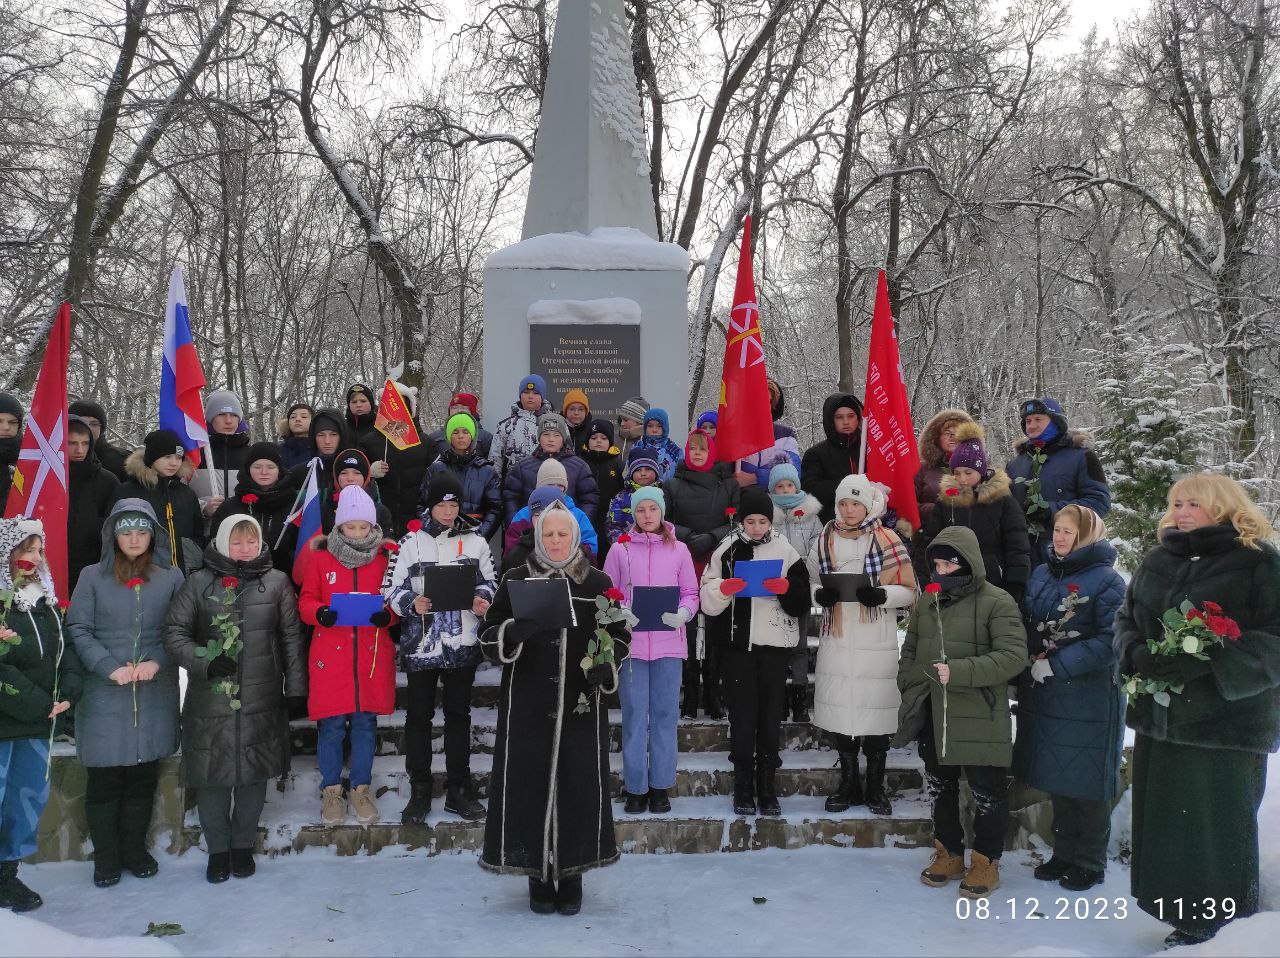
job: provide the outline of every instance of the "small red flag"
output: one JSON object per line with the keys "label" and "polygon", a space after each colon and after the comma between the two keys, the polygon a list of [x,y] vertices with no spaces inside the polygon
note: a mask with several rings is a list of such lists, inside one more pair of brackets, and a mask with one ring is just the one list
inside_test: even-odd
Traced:
{"label": "small red flag", "polygon": [[751,221],[749,215],[744,222],[733,307],[728,325],[717,419],[716,443],[717,457],[720,461],[733,461],[745,458],[772,446],[775,442],[766,376],[765,357],[751,258]]}
{"label": "small red flag", "polygon": [[388,378],[380,399],[378,412],[373,427],[401,451],[421,444],[421,440],[415,424],[405,402],[394,382]]}
{"label": "small red flag", "polygon": [[916,529],[920,529],[919,511],[914,489],[914,479],[921,465],[901,363],[898,342],[890,306],[886,274],[882,269],[879,273],[866,382],[865,409],[865,427],[867,434],[865,473],[870,479],[882,483],[890,489],[889,506]]}
{"label": "small red flag", "polygon": [[46,560],[53,578],[58,599],[63,608],[68,604],[68,482],[66,440],[68,408],[67,391],[71,303],[63,303],[51,331],[24,434],[4,514],[7,519],[20,515],[43,522]]}

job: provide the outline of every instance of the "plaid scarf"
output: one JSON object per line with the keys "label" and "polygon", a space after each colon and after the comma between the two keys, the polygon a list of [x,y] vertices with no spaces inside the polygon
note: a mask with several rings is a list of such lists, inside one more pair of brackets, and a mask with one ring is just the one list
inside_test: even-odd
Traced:
{"label": "plaid scarf", "polygon": [[[863,570],[874,586],[901,585],[916,590],[917,584],[913,566],[907,549],[897,534],[885,528],[879,518],[869,518],[854,528],[844,527],[836,519],[827,523],[818,540],[818,560],[820,573],[830,574],[837,572],[833,551],[834,540],[838,536],[855,539],[870,534],[872,538],[868,548]],[[820,634],[824,636],[840,632],[842,603],[824,609]],[[887,611],[884,607],[870,608],[859,603],[860,620],[864,622],[874,621]]]}

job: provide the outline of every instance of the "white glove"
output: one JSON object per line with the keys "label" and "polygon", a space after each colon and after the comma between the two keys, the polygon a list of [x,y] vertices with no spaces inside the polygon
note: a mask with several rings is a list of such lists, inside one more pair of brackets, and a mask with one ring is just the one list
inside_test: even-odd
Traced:
{"label": "white glove", "polygon": [[1043,683],[1048,677],[1052,677],[1054,674],[1047,658],[1041,658],[1033,661],[1030,672],[1035,683]]}
{"label": "white glove", "polygon": [[380,479],[385,477],[389,470],[389,465],[386,461],[380,460],[371,464],[370,469],[370,476],[375,479]]}
{"label": "white glove", "polygon": [[676,630],[682,627],[691,619],[693,614],[686,607],[681,607],[673,612],[663,613],[660,620],[671,629]]}

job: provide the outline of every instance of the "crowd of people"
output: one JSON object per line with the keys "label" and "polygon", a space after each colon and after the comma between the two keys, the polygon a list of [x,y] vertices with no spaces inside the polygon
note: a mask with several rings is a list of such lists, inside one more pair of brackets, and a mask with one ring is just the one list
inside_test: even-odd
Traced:
{"label": "crowd of people", "polygon": [[[774,445],[736,464],[717,461],[715,412],[704,412],[680,444],[667,413],[636,396],[602,419],[581,389],[550,397],[541,376],[521,379],[509,414],[487,432],[474,395],[457,392],[421,444],[401,450],[374,428],[378,408],[369,386],[352,384],[342,409],[291,404],[272,438],[253,441],[239,397],[224,389],[207,394],[208,460],[194,469],[176,433],[156,429],[130,452],[108,442],[106,408],[86,399],[69,406],[69,596],[56,596],[38,521],[0,519],[0,905],[22,912],[42,902],[17,876],[19,860],[33,852],[54,731],[66,712],[88,777],[85,805],[99,887],[158,872],[146,843],[160,760],[180,752],[183,783],[195,792],[211,883],[249,876],[267,784],[289,768],[289,719],[316,722],[322,822],[381,820],[371,787],[378,718],[395,710],[396,668],[408,673],[404,749],[410,792],[399,821],[421,825],[432,808],[431,733],[438,692],[444,718],[445,812],[485,823],[482,867],[527,877],[534,912],[578,912],[584,871],[615,861],[607,695],[622,701],[623,815],[670,812],[678,773],[677,718],[729,719],[735,815],[778,815],[783,722],[812,723],[839,756],[839,780],[825,808],[893,814],[885,771],[891,747],[918,747],[934,822],[934,853],[920,880],[977,899],[999,888],[1011,777],[1052,797],[1053,854],[1034,875],[1080,893],[1104,880],[1112,810],[1120,788],[1127,676],[1156,677],[1170,691],[1132,697],[1133,893],[1141,907],[1174,926],[1170,943],[1197,941],[1258,908],[1258,811],[1268,753],[1280,746],[1280,561],[1266,516],[1231,477],[1196,472],[1171,486],[1158,542],[1125,585],[1104,523],[1112,502],[1103,465],[1054,399],[1032,399],[1016,410],[1024,436],[1006,465],[992,461],[983,426],[962,410],[943,409],[920,430],[919,529],[890,509],[886,489],[861,473],[863,403],[845,392],[824,401],[821,439],[804,450],[786,420],[783,388],[770,381]],[[472,684],[485,655],[504,668],[487,809],[474,792],[470,770]],[[1226,638],[1201,655],[1155,655],[1171,615],[1188,604]],[[0,394],[0,485],[6,493],[24,422],[21,402]],[[291,516],[313,461],[323,493],[321,530],[302,544]],[[521,617],[533,580],[564,580],[569,617]],[[633,600],[651,586],[669,589],[671,605],[641,627]],[[429,585],[443,566],[467,566],[465,594],[443,595]],[[972,848],[966,849],[958,783],[963,775],[973,794]],[[1172,899],[1219,901],[1217,909],[1173,913]],[[761,585],[743,577],[757,559],[777,563]],[[810,642],[817,645],[809,712]],[[178,669],[189,677],[180,703]]]}

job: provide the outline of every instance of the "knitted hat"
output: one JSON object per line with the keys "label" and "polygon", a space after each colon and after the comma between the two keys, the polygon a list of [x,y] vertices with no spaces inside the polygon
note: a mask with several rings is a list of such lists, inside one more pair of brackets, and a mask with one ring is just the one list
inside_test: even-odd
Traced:
{"label": "knitted hat", "polygon": [[596,418],[589,421],[587,437],[588,441],[592,435],[604,435],[608,440],[611,447],[615,438],[615,434],[613,426],[611,422],[605,419]]}
{"label": "knitted hat", "polygon": [[646,467],[651,469],[660,476],[662,471],[651,447],[635,446],[627,453],[626,478],[630,479],[636,469]]}
{"label": "knitted hat", "polygon": [[314,416],[315,412],[314,408],[310,403],[300,401],[292,404],[287,409],[285,418],[288,419],[294,411],[301,409],[305,409]]}
{"label": "knitted hat", "polygon": [[696,429],[701,429],[708,423],[714,427],[718,426],[718,415],[717,411],[706,411],[700,414],[696,422]]}
{"label": "knitted hat", "polygon": [[535,489],[529,500],[529,507],[531,515],[537,515],[552,502],[564,502],[567,493],[562,489],[551,486],[543,486]]}
{"label": "knitted hat", "polygon": [[474,441],[477,434],[477,426],[473,415],[466,413],[457,413],[449,417],[445,427],[444,436],[447,441],[451,438],[455,430],[461,428],[467,430]]}
{"label": "knitted hat", "polygon": [[774,504],[767,492],[758,486],[749,486],[742,491],[737,509],[736,518],[740,523],[752,515],[760,515],[772,521],[774,514]]}
{"label": "knitted hat", "polygon": [[367,385],[360,383],[355,383],[346,392],[345,400],[348,408],[353,397],[359,395],[363,395],[371,404],[375,404],[375,400],[371,389]]}
{"label": "knitted hat", "polygon": [[970,468],[978,472],[985,478],[992,472],[983,440],[984,436],[984,429],[974,421],[959,424],[955,431],[958,444],[949,459],[949,467],[953,470],[962,467]]}
{"label": "knitted hat", "polygon": [[144,438],[144,465],[150,467],[161,457],[172,454],[184,456],[185,452],[179,437],[174,431],[166,429],[160,429],[148,433]]}
{"label": "knitted hat", "polygon": [[257,520],[248,514],[238,513],[224,518],[218,528],[215,538],[215,548],[223,556],[230,559],[229,550],[231,532],[236,526],[243,522],[251,523],[256,530],[260,545],[260,551],[264,546],[261,527]]}
{"label": "knitted hat", "polygon": [[650,486],[637,489],[631,494],[631,507],[633,516],[640,502],[652,501],[657,504],[664,518],[666,513],[666,504],[664,492],[658,486]]}
{"label": "knitted hat", "polygon": [[370,475],[370,463],[367,456],[359,449],[347,449],[339,452],[332,465],[332,475],[335,481],[340,473],[348,469],[358,469],[366,481]]}
{"label": "knitted hat", "polygon": [[1021,426],[1025,434],[1027,417],[1035,414],[1046,415],[1057,424],[1060,433],[1066,433],[1068,429],[1068,421],[1065,413],[1060,403],[1054,399],[1046,397],[1024,401],[1021,405],[1019,412]]}
{"label": "knitted hat", "polygon": [[571,405],[575,403],[581,404],[590,414],[590,404],[586,393],[577,387],[566,391],[561,407],[562,414]]}
{"label": "knitted hat", "polygon": [[449,408],[459,405],[465,406],[473,417],[478,421],[478,398],[473,394],[462,392],[458,392],[451,397],[448,404]]}
{"label": "knitted hat", "polygon": [[538,469],[536,477],[536,487],[541,487],[555,485],[567,490],[568,486],[567,470],[557,459],[549,458],[544,460]]}
{"label": "knitted hat", "polygon": [[632,397],[621,403],[617,410],[618,419],[625,418],[632,419],[638,422],[643,422],[646,414],[650,408],[650,404],[642,397]]}
{"label": "knitted hat", "polygon": [[768,493],[773,494],[778,483],[782,481],[789,480],[795,484],[798,492],[801,488],[798,470],[789,461],[772,467],[769,474]]}
{"label": "knitted hat", "polygon": [[79,415],[73,414],[68,414],[68,433],[75,431],[82,432],[92,437],[92,428],[86,419]]}
{"label": "knitted hat", "polygon": [[835,501],[837,508],[840,501],[848,499],[861,503],[867,510],[868,518],[882,517],[887,509],[887,491],[882,484],[870,480],[864,475],[855,474],[844,477],[837,486]]}
{"label": "knitted hat", "polygon": [[96,419],[104,430],[107,425],[107,415],[104,407],[95,401],[87,399],[80,399],[69,404],[68,411],[69,415]]}
{"label": "knitted hat", "polygon": [[133,530],[152,532],[155,527],[151,517],[139,511],[124,511],[117,514],[113,527],[113,535],[118,535]]}
{"label": "knitted hat", "polygon": [[365,521],[376,526],[376,508],[372,499],[362,487],[357,485],[352,485],[343,488],[340,493],[333,526],[338,527],[349,521]]}
{"label": "knitted hat", "polygon": [[263,441],[252,444],[249,448],[244,461],[246,468],[252,466],[255,461],[266,460],[273,462],[279,468],[283,468],[283,459],[278,445],[272,442]]}
{"label": "knitted hat", "polygon": [[551,412],[539,416],[537,420],[537,427],[539,439],[545,433],[552,432],[559,433],[567,446],[570,440],[570,430],[566,420],[559,414]]}
{"label": "knitted hat", "polygon": [[972,569],[969,563],[955,547],[947,544],[931,545],[927,550],[927,557],[931,571],[934,560],[940,559],[956,565],[960,567],[959,575],[967,575],[972,573]]}
{"label": "knitted hat", "polygon": [[0,393],[0,413],[6,413],[15,416],[18,422],[20,429],[24,421],[25,412],[21,403],[17,398],[7,393]]}
{"label": "knitted hat", "polygon": [[218,415],[226,413],[233,414],[242,422],[245,418],[240,400],[232,391],[224,389],[218,389],[210,392],[206,398],[204,410],[206,423],[210,423]]}
{"label": "knitted hat", "polygon": [[545,400],[547,395],[547,390],[545,381],[541,376],[531,373],[521,380],[518,389],[518,395],[528,391],[534,391]]}
{"label": "knitted hat", "polygon": [[456,502],[461,510],[463,502],[463,488],[461,482],[454,473],[446,470],[432,475],[427,485],[424,497],[424,507],[428,512],[437,505],[444,502]]}

